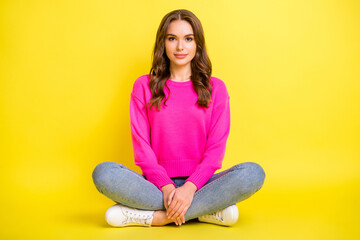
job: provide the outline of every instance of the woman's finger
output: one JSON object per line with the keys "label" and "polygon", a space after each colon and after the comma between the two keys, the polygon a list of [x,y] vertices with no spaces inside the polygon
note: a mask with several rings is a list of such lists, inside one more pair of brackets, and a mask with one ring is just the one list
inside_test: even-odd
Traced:
{"label": "woman's finger", "polygon": [[169,219],[169,215],[171,211],[172,213],[172,211],[175,206],[177,202],[176,200],[172,200],[170,205],[168,207],[166,213],[166,214]]}
{"label": "woman's finger", "polygon": [[185,223],[185,217],[184,217],[189,207],[186,206],[182,211],[179,217],[180,217],[182,223]]}
{"label": "woman's finger", "polygon": [[177,202],[175,201],[173,201],[174,193],[176,192],[172,191],[168,196],[167,200],[166,198],[167,203],[167,207],[166,208],[167,214],[168,214],[170,210],[175,206],[173,205]]}
{"label": "woman's finger", "polygon": [[179,219],[172,219],[172,220],[176,225],[180,225],[181,223],[182,222],[177,220]]}
{"label": "woman's finger", "polygon": [[173,218],[177,218],[180,217],[180,216],[183,211],[183,209],[187,206],[183,204],[180,205],[180,206],[176,211],[173,216]]}
{"label": "woman's finger", "polygon": [[165,193],[164,198],[164,205],[167,210],[170,204],[168,203],[171,202],[171,197],[170,199],[171,195],[170,197],[171,192],[169,193]]}
{"label": "woman's finger", "polygon": [[174,219],[174,215],[177,211],[177,210],[181,205],[180,201],[179,203],[178,201],[177,203],[171,210],[170,212],[169,210],[168,218]]}
{"label": "woman's finger", "polygon": [[183,215],[181,218],[181,222],[184,223],[185,223],[185,217]]}
{"label": "woman's finger", "polygon": [[169,193],[168,200],[168,204],[167,202],[168,206],[170,205],[175,193],[175,189],[174,188],[170,194]]}
{"label": "woman's finger", "polygon": [[180,226],[181,224],[182,226],[182,222],[180,218],[176,218]]}
{"label": "woman's finger", "polygon": [[180,206],[181,208],[181,203],[177,201],[175,206],[174,205],[170,211],[169,210],[168,218],[172,218],[172,220],[175,213],[176,213],[177,209],[179,209]]}
{"label": "woman's finger", "polygon": [[181,225],[181,221],[179,219],[175,218],[177,222],[178,225]]}

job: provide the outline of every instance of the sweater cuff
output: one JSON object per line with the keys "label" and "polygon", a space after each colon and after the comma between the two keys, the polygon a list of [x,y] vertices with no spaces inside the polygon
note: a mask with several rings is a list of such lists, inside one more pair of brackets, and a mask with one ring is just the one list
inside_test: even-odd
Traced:
{"label": "sweater cuff", "polygon": [[197,189],[197,191],[202,188],[205,183],[209,180],[216,170],[212,171],[208,171],[205,173],[201,173],[198,171],[194,172],[190,177],[185,180],[185,182],[190,181],[196,185]]}
{"label": "sweater cuff", "polygon": [[160,175],[157,175],[153,176],[151,180],[148,181],[152,182],[155,186],[157,186],[160,191],[161,191],[161,187],[169,184],[173,184],[175,186],[174,182],[167,176]]}

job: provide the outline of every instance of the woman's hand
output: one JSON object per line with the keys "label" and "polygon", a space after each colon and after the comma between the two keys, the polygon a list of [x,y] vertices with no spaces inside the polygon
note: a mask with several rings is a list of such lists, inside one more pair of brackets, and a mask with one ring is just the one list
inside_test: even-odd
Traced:
{"label": "woman's hand", "polygon": [[184,216],[191,204],[195,193],[197,189],[196,185],[189,181],[184,184],[184,185],[173,190],[169,196],[170,199],[172,199],[170,204],[167,208],[167,214],[168,218],[170,218],[174,220],[177,225],[184,223],[185,223],[185,219]]}
{"label": "woman's hand", "polygon": [[[172,200],[175,193],[175,189],[176,189],[174,185],[173,184],[169,184],[162,187],[161,188],[163,193],[163,197],[164,205],[166,209],[167,210],[169,206],[170,205]],[[175,219],[173,220],[177,226],[181,224],[180,220]]]}
{"label": "woman's hand", "polygon": [[[175,190],[175,186],[173,184],[170,184],[166,185],[162,187],[161,188],[163,193],[163,197],[164,205],[167,211],[169,205],[170,205],[172,199],[173,193]],[[172,195],[171,197],[169,196]]]}

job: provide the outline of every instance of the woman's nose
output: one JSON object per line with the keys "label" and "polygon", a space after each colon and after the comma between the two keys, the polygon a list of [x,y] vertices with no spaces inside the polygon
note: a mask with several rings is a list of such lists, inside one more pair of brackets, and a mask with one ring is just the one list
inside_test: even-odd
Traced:
{"label": "woman's nose", "polygon": [[183,44],[182,40],[179,40],[177,45],[177,49],[180,50],[184,49],[183,48]]}

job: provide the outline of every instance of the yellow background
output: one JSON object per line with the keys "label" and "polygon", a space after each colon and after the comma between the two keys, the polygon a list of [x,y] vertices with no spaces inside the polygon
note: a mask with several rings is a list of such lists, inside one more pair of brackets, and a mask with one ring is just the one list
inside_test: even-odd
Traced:
{"label": "yellow background", "polygon": [[[0,202],[0,239],[122,239],[126,238],[159,239],[193,239],[203,237],[207,239],[231,238],[237,239],[359,239],[360,135],[360,2],[355,0],[253,1],[196,1],[192,0],[174,1],[157,0],[111,1],[98,0],[68,1],[31,0],[25,1],[2,0],[0,4],[0,131],[1,135],[0,166],[1,197]],[[262,189],[250,198],[238,204],[240,220],[231,228],[202,223],[190,223],[182,226],[110,228],[104,220],[105,210],[115,203],[96,191],[90,174],[97,164],[104,161],[120,162],[139,172],[139,168],[134,165],[130,131],[129,101],[133,83],[138,76],[149,72],[156,31],[163,15],[177,8],[184,8],[194,12],[203,24],[208,52],[213,64],[213,75],[223,80],[227,85],[231,101],[231,129],[224,160],[223,169],[242,162],[253,161],[263,166],[267,175]]]}

